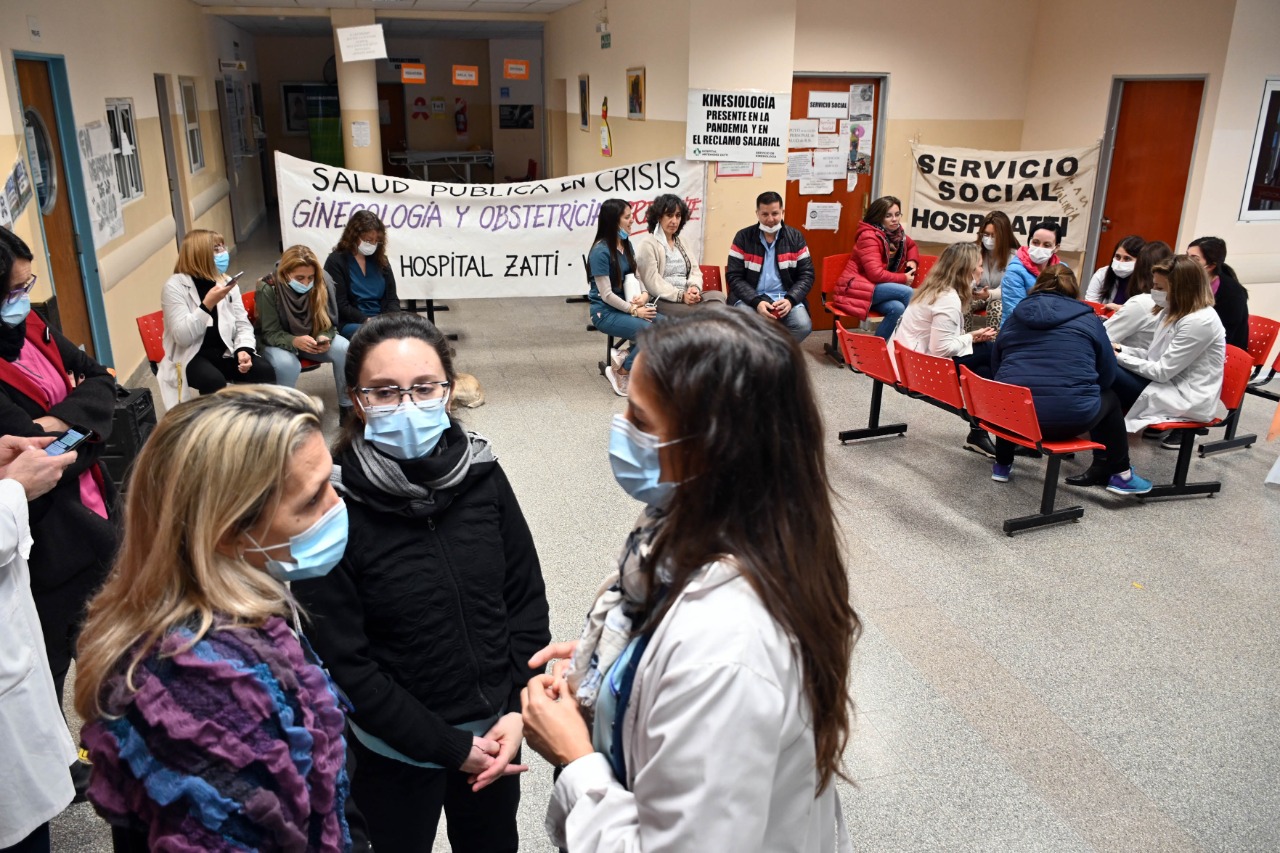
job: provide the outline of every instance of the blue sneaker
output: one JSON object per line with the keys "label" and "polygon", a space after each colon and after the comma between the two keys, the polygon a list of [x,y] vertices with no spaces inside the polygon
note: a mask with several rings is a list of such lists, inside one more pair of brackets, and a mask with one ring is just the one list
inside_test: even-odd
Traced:
{"label": "blue sneaker", "polygon": [[1010,481],[1012,465],[1003,465],[995,462],[992,467],[992,471],[991,480],[1002,483]]}
{"label": "blue sneaker", "polygon": [[1129,476],[1125,478],[1122,474],[1113,474],[1108,481],[1106,488],[1109,492],[1122,495],[1141,495],[1150,492],[1153,487],[1153,483],[1137,475],[1131,467],[1128,472]]}

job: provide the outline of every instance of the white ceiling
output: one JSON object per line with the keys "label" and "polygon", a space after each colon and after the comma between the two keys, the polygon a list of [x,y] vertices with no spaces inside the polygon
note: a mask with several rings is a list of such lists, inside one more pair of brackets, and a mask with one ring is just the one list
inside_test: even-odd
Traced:
{"label": "white ceiling", "polygon": [[[463,21],[395,18],[381,20],[386,38],[486,39],[517,38],[541,39],[543,25],[538,22],[516,21]],[[244,31],[259,36],[317,36],[332,37],[332,25],[329,17],[287,17],[252,15],[224,15],[220,17]]]}

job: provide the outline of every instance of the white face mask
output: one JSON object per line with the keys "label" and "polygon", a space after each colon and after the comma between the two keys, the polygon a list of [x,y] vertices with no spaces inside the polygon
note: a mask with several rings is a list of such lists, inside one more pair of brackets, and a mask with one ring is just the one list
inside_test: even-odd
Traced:
{"label": "white face mask", "polygon": [[982,245],[986,251],[994,251],[996,244],[995,238],[984,234],[981,238]]}
{"label": "white face mask", "polygon": [[1167,304],[1167,291],[1152,290],[1150,294],[1156,306],[1161,307],[1165,307]]}
{"label": "white face mask", "polygon": [[1125,278],[1132,274],[1136,265],[1136,261],[1121,261],[1113,260],[1111,264],[1111,269],[1118,277]]}
{"label": "white face mask", "polygon": [[781,229],[781,223],[772,226],[768,226],[761,224],[759,227],[761,231],[767,234],[775,234]]}
{"label": "white face mask", "polygon": [[361,241],[358,247],[360,254],[367,257],[375,254],[378,248],[378,244]]}
{"label": "white face mask", "polygon": [[1054,252],[1053,248],[1032,246],[1028,248],[1028,254],[1032,261],[1038,265],[1043,265],[1053,256]]}

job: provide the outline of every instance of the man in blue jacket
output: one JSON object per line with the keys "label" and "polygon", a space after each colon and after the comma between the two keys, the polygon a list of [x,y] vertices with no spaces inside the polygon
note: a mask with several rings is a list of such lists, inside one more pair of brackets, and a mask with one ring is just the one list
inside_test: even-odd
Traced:
{"label": "man in blue jacket", "polygon": [[[1099,317],[1079,299],[1079,284],[1073,272],[1063,264],[1047,266],[1030,292],[1005,319],[994,346],[992,365],[996,381],[1030,388],[1040,428],[1045,441],[1068,440],[1086,432],[1107,450],[1094,452],[1092,464],[1084,473],[1067,479],[1070,485],[1105,485],[1108,490],[1120,494],[1142,494],[1151,490],[1153,484],[1133,473],[1129,460],[1128,441],[1119,400],[1110,387],[1118,370],[1115,353]],[[998,437],[992,479],[1004,483],[1010,479],[1015,445]]]}

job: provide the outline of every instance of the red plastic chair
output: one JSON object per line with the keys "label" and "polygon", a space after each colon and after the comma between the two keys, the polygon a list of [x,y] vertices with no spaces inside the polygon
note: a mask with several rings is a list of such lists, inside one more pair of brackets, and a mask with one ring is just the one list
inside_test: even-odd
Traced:
{"label": "red plastic chair", "polygon": [[719,291],[723,292],[724,289],[722,276],[720,267],[715,265],[700,265],[699,268],[702,275],[703,284],[702,287],[703,291],[710,290]]}
{"label": "red plastic chair", "polygon": [[1201,458],[1209,454],[1251,445],[1256,441],[1256,435],[1234,437],[1234,429],[1243,400],[1253,360],[1249,353],[1227,344],[1222,389],[1219,397],[1229,413],[1225,418],[1204,422],[1177,421],[1154,424],[1150,428],[1160,430],[1183,429],[1173,483],[1156,486],[1142,498],[1177,497],[1202,494],[1211,496],[1222,489],[1218,482],[1186,483],[1197,431],[1225,424],[1229,430],[1227,437],[1222,440],[1205,444],[1201,449]]}
{"label": "red plastic chair", "polygon": [[910,394],[917,395],[929,402],[960,416],[967,416],[955,364],[952,359],[933,356],[912,350],[900,341],[894,341],[894,352],[901,386]]}
{"label": "red plastic chair", "polygon": [[1067,521],[1076,521],[1084,515],[1083,507],[1075,506],[1054,510],[1061,460],[1065,455],[1095,449],[1104,449],[1101,444],[1088,440],[1045,441],[1040,429],[1031,392],[1028,388],[984,379],[966,367],[960,369],[960,380],[967,411],[978,420],[981,426],[998,437],[1019,445],[1041,451],[1047,458],[1040,513],[1006,520],[1003,524],[1003,531],[1010,536],[1019,531]]}
{"label": "red plastic chair", "polygon": [[164,328],[163,311],[157,311],[135,319],[151,371],[155,375],[158,371],[158,363],[164,358],[163,338]]}
{"label": "red plastic chair", "polygon": [[1103,319],[1109,319],[1115,312],[1107,309],[1103,304],[1092,301],[1082,299],[1081,301],[1092,309],[1096,315]]}
{"label": "red plastic chair", "polygon": [[[249,322],[256,327],[257,323],[256,312],[256,290],[241,291],[241,299],[247,315]],[[299,355],[299,361],[301,368],[301,372],[307,372],[320,368],[320,363],[306,358]]]}
{"label": "red plastic chair", "polygon": [[851,256],[850,252],[825,257],[822,264],[821,297],[823,308],[833,316],[832,338],[830,342],[823,345],[825,353],[839,364],[845,363],[841,345],[837,333],[838,329],[843,328],[842,318],[862,321],[882,319],[883,315],[870,311],[864,319],[836,308],[831,300],[840,274]]}
{"label": "red plastic chair", "polygon": [[[1256,315],[1249,315],[1249,330],[1248,351],[1253,360],[1253,369],[1251,377],[1255,379],[1266,363],[1267,358],[1277,339],[1280,334],[1280,322],[1264,317]],[[1280,366],[1280,356],[1278,356],[1267,381],[1274,375],[1276,368]]]}
{"label": "red plastic chair", "polygon": [[918,259],[918,265],[912,288],[919,288],[923,283],[927,277],[928,273],[938,260],[938,256],[928,255],[920,255]]}
{"label": "red plastic chair", "polygon": [[841,348],[844,362],[853,370],[863,373],[873,380],[873,385],[868,423],[866,428],[841,431],[838,435],[840,442],[895,435],[903,436],[908,428],[906,423],[881,425],[879,421],[884,385],[898,388],[898,379],[884,340],[874,335],[851,332],[837,324],[836,331],[837,339]]}

